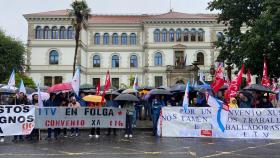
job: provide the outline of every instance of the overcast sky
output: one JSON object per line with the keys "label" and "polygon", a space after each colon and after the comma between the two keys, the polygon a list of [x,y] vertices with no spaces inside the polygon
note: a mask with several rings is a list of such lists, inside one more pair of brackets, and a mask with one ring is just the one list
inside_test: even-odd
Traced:
{"label": "overcast sky", "polygon": [[[21,16],[24,14],[38,12],[49,11],[53,10],[66,9],[70,8],[70,3],[74,0],[1,0],[0,11],[0,28],[6,32],[7,34],[19,39],[26,43],[27,35],[27,24],[26,20]],[[92,13],[119,14],[127,14],[131,13],[133,14],[156,13],[164,13],[170,11],[170,0],[86,0],[88,4],[91,9]],[[172,7],[174,11],[190,13],[210,13],[210,11],[206,9],[207,5],[210,0],[172,0]]]}

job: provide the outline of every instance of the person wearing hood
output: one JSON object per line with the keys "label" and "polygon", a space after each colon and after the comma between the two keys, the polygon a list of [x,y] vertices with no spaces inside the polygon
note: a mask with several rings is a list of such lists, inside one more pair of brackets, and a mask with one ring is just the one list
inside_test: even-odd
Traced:
{"label": "person wearing hood", "polygon": [[238,108],[237,100],[234,98],[230,98],[229,108]]}
{"label": "person wearing hood", "polygon": [[268,93],[264,94],[264,96],[263,96],[260,104],[260,108],[273,108],[273,106],[271,102],[270,103],[269,98],[267,94]]}

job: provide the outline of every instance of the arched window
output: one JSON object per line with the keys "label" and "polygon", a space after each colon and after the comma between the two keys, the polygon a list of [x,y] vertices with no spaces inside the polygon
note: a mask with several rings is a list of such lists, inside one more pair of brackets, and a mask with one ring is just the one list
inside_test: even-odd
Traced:
{"label": "arched window", "polygon": [[112,39],[112,44],[114,45],[118,45],[118,34],[116,33],[114,33]]}
{"label": "arched window", "polygon": [[56,26],[53,26],[52,29],[52,39],[58,39],[58,30]]}
{"label": "arched window", "polygon": [[112,58],[112,68],[118,68],[119,66],[119,59],[118,55],[113,55]]}
{"label": "arched window", "polygon": [[100,56],[98,55],[94,55],[93,60],[93,67],[100,67]]}
{"label": "arched window", "polygon": [[63,26],[61,26],[60,29],[60,39],[67,39],[67,32],[65,27]]}
{"label": "arched window", "polygon": [[130,44],[132,45],[136,45],[136,34],[135,33],[131,33],[130,36]]}
{"label": "arched window", "polygon": [[43,37],[43,31],[41,26],[37,26],[36,28],[35,37],[37,39],[42,39]]}
{"label": "arched window", "polygon": [[167,42],[167,31],[168,30],[164,29],[162,31],[162,42]]}
{"label": "arched window", "polygon": [[73,27],[71,26],[69,26],[67,30],[67,38],[70,39],[74,39]]}
{"label": "arched window", "polygon": [[222,32],[218,32],[216,35],[217,41],[221,41],[223,37],[223,33]]}
{"label": "arched window", "polygon": [[103,38],[103,43],[104,45],[108,45],[109,43],[109,34],[108,33],[104,33]]}
{"label": "arched window", "polygon": [[170,34],[169,38],[169,42],[174,42],[174,29],[170,29],[169,32],[169,36]]}
{"label": "arched window", "polygon": [[204,65],[204,54],[202,52],[198,52],[197,55],[197,59],[198,65]]}
{"label": "arched window", "polygon": [[192,28],[194,29],[191,29],[191,40],[192,42],[196,41],[196,29]]}
{"label": "arched window", "polygon": [[58,63],[59,55],[57,51],[56,50],[52,50],[49,55],[49,64],[51,65],[55,65],[56,64],[57,66]]}
{"label": "arched window", "polygon": [[100,34],[99,33],[95,33],[94,38],[94,44],[99,45],[100,43]]}
{"label": "arched window", "polygon": [[154,42],[160,42],[160,30],[158,29],[157,28],[154,32]]}
{"label": "arched window", "polygon": [[121,38],[121,45],[127,45],[127,34],[126,33],[122,33]]}
{"label": "arched window", "polygon": [[158,51],[155,55],[154,61],[154,65],[157,66],[162,66],[162,54],[159,52]]}
{"label": "arched window", "polygon": [[179,42],[181,41],[181,36],[182,32],[181,29],[177,29],[176,32],[176,41]]}
{"label": "arched window", "polygon": [[50,39],[51,37],[51,32],[48,26],[45,26],[44,29],[44,39]]}
{"label": "arched window", "polygon": [[198,41],[200,41],[200,42],[204,40],[204,30],[200,28],[198,31]]}
{"label": "arched window", "polygon": [[189,30],[188,29],[184,29],[183,35],[184,41],[185,42],[189,41]]}
{"label": "arched window", "polygon": [[137,56],[136,55],[132,55],[130,58],[130,67],[133,68],[137,68],[138,66]]}

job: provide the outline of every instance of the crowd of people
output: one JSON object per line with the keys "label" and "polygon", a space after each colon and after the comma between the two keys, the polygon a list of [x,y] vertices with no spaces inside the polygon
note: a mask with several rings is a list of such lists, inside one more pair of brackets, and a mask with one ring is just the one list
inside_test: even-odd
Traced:
{"label": "crowd of people", "polygon": [[[147,93],[131,93],[139,98],[139,102],[125,102],[113,100],[117,95],[105,95],[105,103],[96,103],[88,102],[83,99],[86,95],[95,94],[87,92],[81,91],[79,96],[69,92],[51,93],[49,99],[44,101],[44,107],[70,107],[74,108],[85,107],[89,107],[93,108],[102,106],[116,108],[125,108],[127,112],[126,115],[126,127],[124,133],[125,138],[133,138],[133,128],[135,128],[138,120],[151,120],[153,125],[152,133],[153,137],[157,135],[157,127],[160,114],[162,107],[167,106],[182,106],[184,96],[184,92],[175,92],[171,95],[155,95],[147,99]],[[268,108],[279,107],[279,102],[271,99],[271,94],[255,91],[250,92],[248,91],[239,91],[236,98],[230,98],[229,107],[232,108]],[[56,128],[48,128],[46,140],[57,139],[60,137],[79,137],[81,133],[79,128],[64,129]],[[20,105],[33,105],[38,106],[38,94],[33,94],[30,100],[24,93],[20,92],[15,99],[14,97],[10,97],[4,102],[1,96],[1,104]],[[191,91],[189,94],[189,107],[208,107],[206,93],[197,91]],[[14,136],[13,141],[24,141],[24,139],[31,140],[38,140],[40,137],[40,130],[35,128],[29,136]],[[101,128],[91,128],[89,134],[89,138],[99,138],[101,134]],[[215,96],[222,101],[225,101],[224,92],[223,90],[216,92]],[[108,136],[112,134],[115,136],[117,135],[117,129],[108,128],[106,134]],[[1,142],[4,142],[4,137],[1,137]]]}

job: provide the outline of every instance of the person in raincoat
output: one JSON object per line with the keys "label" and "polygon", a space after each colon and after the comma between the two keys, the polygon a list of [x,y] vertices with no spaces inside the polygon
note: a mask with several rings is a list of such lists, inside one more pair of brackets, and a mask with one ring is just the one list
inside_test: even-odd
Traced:
{"label": "person in raincoat", "polygon": [[238,108],[237,100],[234,98],[230,98],[229,108]]}

